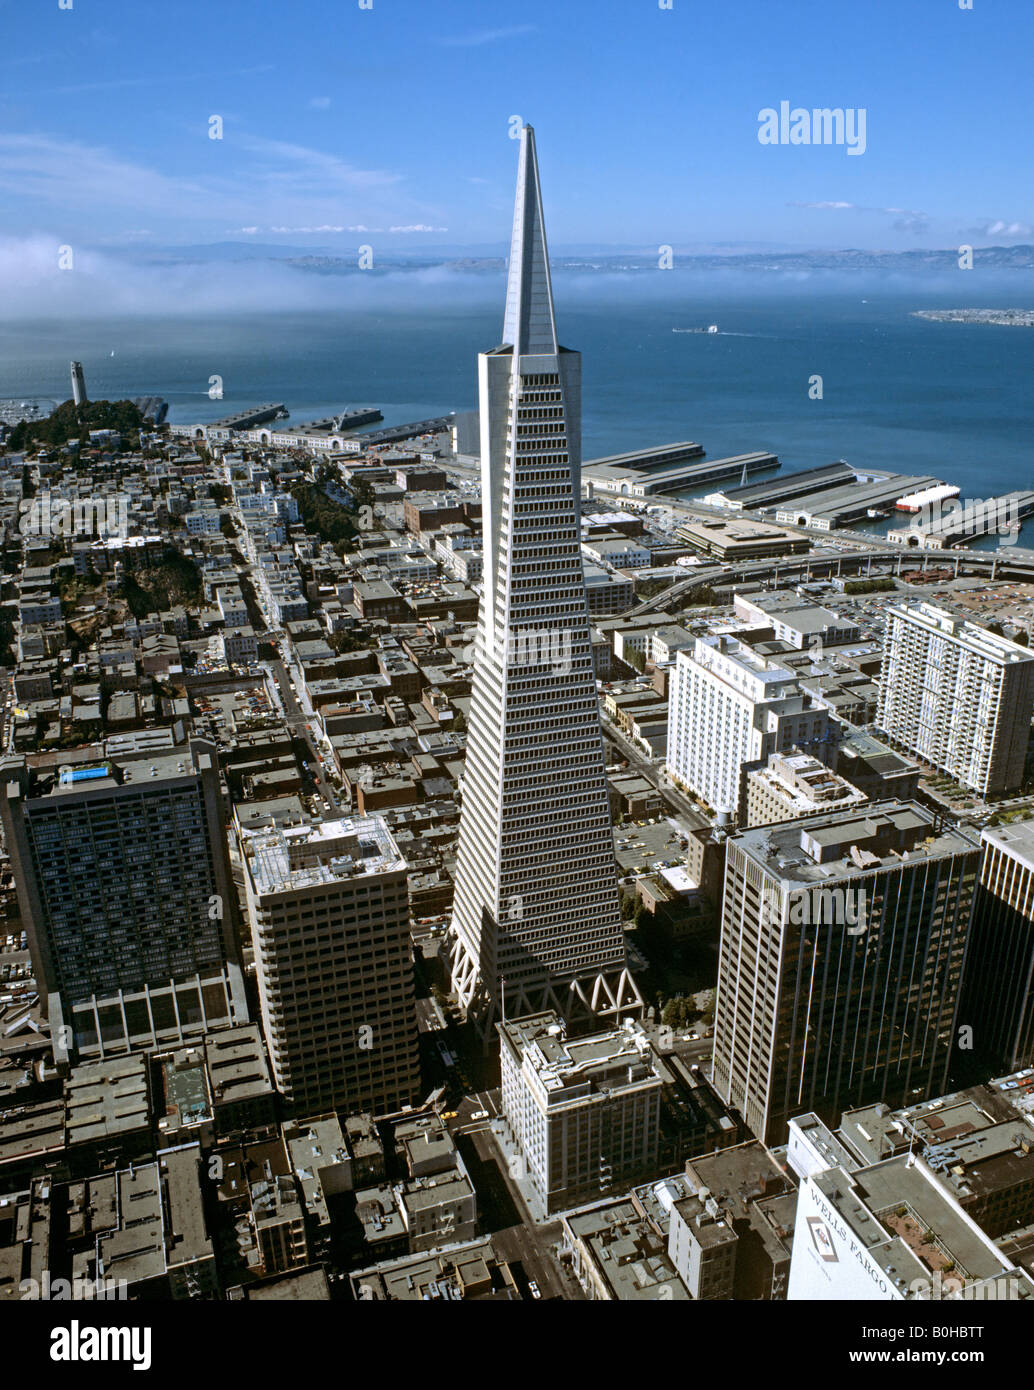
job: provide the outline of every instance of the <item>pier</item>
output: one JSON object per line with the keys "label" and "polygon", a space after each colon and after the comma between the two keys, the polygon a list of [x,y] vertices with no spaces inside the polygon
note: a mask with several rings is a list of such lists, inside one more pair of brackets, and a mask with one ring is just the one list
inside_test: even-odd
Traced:
{"label": "pier", "polygon": [[[607,461],[598,460],[583,466],[582,481],[591,483],[598,491],[632,497],[647,497],[662,493],[692,490],[713,481],[779,468],[781,463],[775,454],[765,451],[703,461],[698,455],[690,461],[619,467]],[[699,449],[698,445],[668,446]],[[652,453],[661,451],[643,451],[644,457]]]}
{"label": "pier", "polygon": [[927,549],[948,549],[963,545],[982,536],[997,533],[1004,534],[1018,532],[1019,523],[1034,514],[1034,491],[1013,491],[995,498],[975,500],[965,507],[940,504],[933,508],[934,518],[928,523],[920,523],[890,531],[885,539],[896,545]]}

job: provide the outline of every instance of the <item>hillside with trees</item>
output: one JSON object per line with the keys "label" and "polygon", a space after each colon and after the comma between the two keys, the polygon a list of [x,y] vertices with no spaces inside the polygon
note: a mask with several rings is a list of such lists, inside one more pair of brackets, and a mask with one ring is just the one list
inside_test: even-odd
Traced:
{"label": "hillside with trees", "polygon": [[32,421],[21,421],[13,427],[5,445],[9,452],[30,451],[34,449],[59,447],[77,439],[82,446],[89,446],[89,431],[105,429],[119,431],[123,449],[139,447],[139,432],[145,421],[138,407],[128,400],[112,401],[89,401],[78,407],[72,400],[66,400],[47,419]]}

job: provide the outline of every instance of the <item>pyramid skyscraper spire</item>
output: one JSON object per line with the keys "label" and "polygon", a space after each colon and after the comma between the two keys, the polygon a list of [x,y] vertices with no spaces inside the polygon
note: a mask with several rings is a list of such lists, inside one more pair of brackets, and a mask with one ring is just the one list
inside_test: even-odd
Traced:
{"label": "pyramid skyscraper spire", "polygon": [[512,1015],[555,1006],[566,1016],[636,1012],[642,1002],[626,969],[612,831],[580,546],[580,355],[558,345],[533,131],[523,128],[502,345],[479,356],[484,576],[465,768],[451,943],[454,988],[463,1007],[486,1026],[504,1010]]}
{"label": "pyramid skyscraper spire", "polygon": [[516,355],[557,353],[558,346],[536,150],[533,127],[525,126],[522,133],[513,229],[510,254],[503,342],[510,345]]}

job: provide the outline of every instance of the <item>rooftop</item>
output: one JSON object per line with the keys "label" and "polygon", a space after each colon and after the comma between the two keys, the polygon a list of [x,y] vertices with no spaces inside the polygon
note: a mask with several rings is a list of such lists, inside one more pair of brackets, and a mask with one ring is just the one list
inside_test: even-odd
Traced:
{"label": "rooftop", "polygon": [[849,1177],[839,1168],[815,1175],[811,1180],[822,1191],[893,1284],[903,1292],[911,1281],[954,1264],[956,1274],[965,1279],[982,1280],[1000,1275],[1004,1262],[993,1244],[942,1189],[935,1175],[921,1159],[900,1155],[861,1170]]}
{"label": "rooftop", "polygon": [[533,1078],[547,1105],[583,1100],[591,1095],[651,1084],[659,1085],[648,1040],[641,1030],[618,1028],[568,1040],[558,1015],[549,1011],[498,1025],[502,1037],[519,1059],[526,1076]]}
{"label": "rooftop", "polygon": [[1013,664],[1026,661],[1034,661],[1034,652],[949,611],[927,602],[893,605],[886,610],[888,618],[892,616],[899,617],[958,643],[987,660],[1002,664]]}
{"label": "rooftop", "polygon": [[136,1131],[149,1125],[150,1114],[147,1057],[140,1055],[132,1055],[83,1064],[74,1068],[65,1085],[66,1127],[68,1145],[106,1139]]}
{"label": "rooftop", "polygon": [[689,1301],[690,1296],[668,1256],[664,1238],[656,1233],[629,1199],[616,1202],[563,1217],[564,1224],[589,1252],[598,1277],[610,1290],[614,1299],[624,1301],[650,1301],[662,1298],[677,1301]]}
{"label": "rooftop", "polygon": [[232,1028],[206,1036],[205,1044],[206,1061],[215,1106],[222,1105],[271,1094],[273,1090],[265,1047],[259,1025],[251,1024]]}
{"label": "rooftop", "polygon": [[261,895],[288,891],[346,879],[404,869],[406,863],[381,816],[338,819],[287,827],[277,825],[251,830],[242,827],[240,834],[244,854],[256,892]]}
{"label": "rooftop", "polygon": [[789,822],[740,831],[731,842],[787,886],[812,885],[833,878],[864,873],[977,850],[975,834],[959,828],[936,829],[933,814],[916,803],[890,800],[859,810],[849,810],[817,815],[800,824]]}

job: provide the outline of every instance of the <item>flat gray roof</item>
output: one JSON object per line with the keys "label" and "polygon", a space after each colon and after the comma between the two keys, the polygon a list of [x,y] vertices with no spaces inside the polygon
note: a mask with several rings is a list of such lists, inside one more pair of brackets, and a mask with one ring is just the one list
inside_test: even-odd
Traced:
{"label": "flat gray roof", "polygon": [[[878,868],[903,867],[934,858],[978,850],[975,834],[951,826],[935,831],[933,814],[914,802],[884,801],[865,808],[809,817],[804,823],[787,822],[739,832],[731,841],[790,888],[800,885],[812,886],[838,877],[859,875]],[[900,853],[907,849],[907,861]]]}
{"label": "flat gray roof", "polygon": [[663,1297],[676,1301],[690,1301],[691,1296],[679,1277],[667,1253],[666,1243],[641,1215],[631,1200],[623,1199],[614,1203],[565,1216],[562,1221],[589,1251],[598,1274],[617,1299],[623,1301],[651,1301],[662,1297],[662,1289],[669,1290]]}

